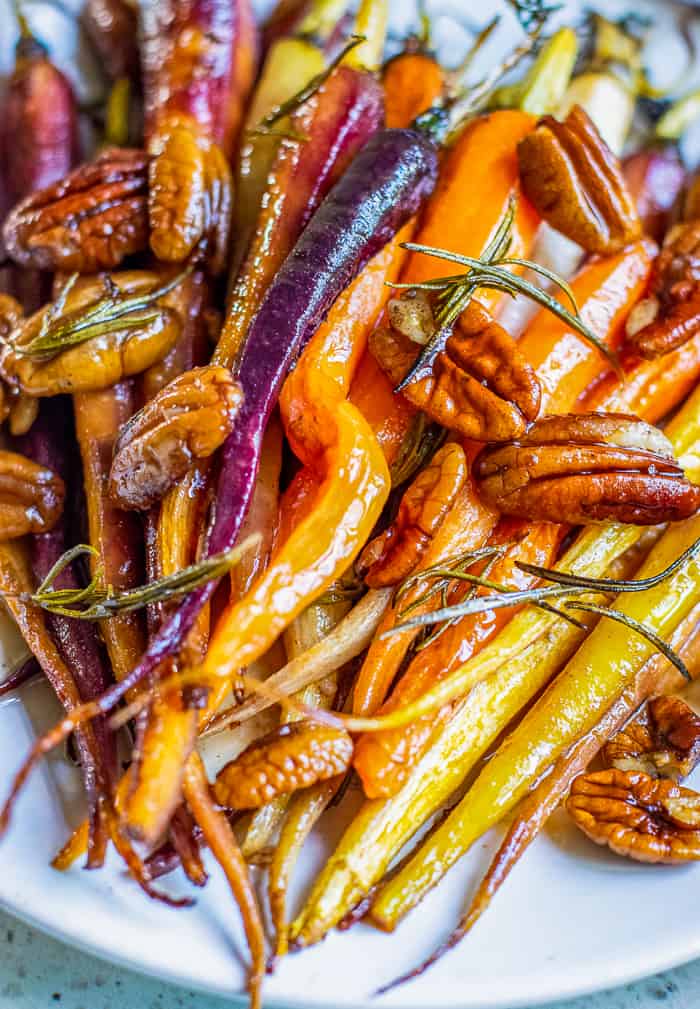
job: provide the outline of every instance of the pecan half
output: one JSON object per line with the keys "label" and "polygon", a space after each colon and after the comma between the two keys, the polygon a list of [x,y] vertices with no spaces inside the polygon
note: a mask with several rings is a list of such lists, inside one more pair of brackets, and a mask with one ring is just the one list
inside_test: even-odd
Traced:
{"label": "pecan half", "polygon": [[448,443],[438,450],[429,465],[420,472],[403,495],[396,518],[386,530],[367,545],[359,559],[359,569],[365,572],[365,581],[372,589],[397,584],[414,570],[441,524],[468,476],[467,460],[463,448],[455,443]]}
{"label": "pecan half", "polygon": [[0,450],[0,540],[9,540],[31,533],[42,533],[51,529],[62,514],[65,494],[64,481],[50,470],[17,453]]}
{"label": "pecan half", "polygon": [[109,494],[120,507],[128,509],[146,509],[163,497],[167,490],[184,475],[195,461],[211,455],[224,441],[232,429],[242,397],[239,387],[228,369],[216,365],[191,369],[169,383],[128,422],[116,441],[109,482]]}
{"label": "pecan half", "polygon": [[[31,396],[47,396],[108,388],[123,378],[140,373],[159,361],[177,341],[182,329],[182,316],[178,309],[178,293],[180,285],[160,295],[164,282],[162,277],[150,271],[126,271],[118,274],[79,278],[60,293],[55,301],[19,323],[4,342],[0,351],[0,374],[9,384]],[[56,346],[46,352],[30,352],[34,343],[55,334]]]}
{"label": "pecan half", "polygon": [[56,183],[33,193],[10,212],[3,229],[3,237],[8,254],[20,265],[48,271],[76,271],[87,274],[118,266],[125,257],[145,249],[148,243],[147,186],[147,158],[143,151],[126,149],[109,149],[101,153],[95,161],[83,165]]}
{"label": "pecan half", "polygon": [[629,342],[643,358],[652,359],[663,355],[679,347],[700,332],[700,219],[678,224],[670,230],[655,263],[651,279],[649,295],[635,306],[627,319],[626,330]]}
{"label": "pecan half", "polygon": [[607,254],[614,252],[641,236],[641,225],[634,202],[630,195],[618,161],[607,146],[589,117],[580,106],[575,105],[563,123],[548,115],[541,118],[536,129],[521,140],[518,146],[518,157],[522,189],[544,219],[555,228],[590,252]]}
{"label": "pecan half", "polygon": [[700,718],[681,698],[673,696],[660,696],[650,701],[643,711],[604,746],[601,752],[605,765],[622,770],[639,770],[653,777],[668,777],[677,781],[688,776],[700,760]]}
{"label": "pecan half", "polygon": [[[408,400],[434,420],[468,438],[486,441],[507,441],[525,432],[528,421],[534,420],[539,410],[541,390],[534,371],[517,348],[516,343],[477,301],[472,301],[433,358],[422,366],[402,392]],[[370,336],[370,349],[383,370],[396,385],[403,379],[416,358],[417,344],[408,336],[409,322],[404,318],[401,329],[380,327]],[[423,309],[421,301],[405,301],[405,306],[419,305],[422,321]],[[411,324],[422,326],[416,317]]]}
{"label": "pecan half", "polygon": [[615,768],[580,776],[574,781],[565,807],[578,827],[597,844],[606,845],[616,853],[642,862],[673,864],[700,858],[700,794],[664,779],[655,779],[640,771],[622,771]]}
{"label": "pecan half", "polygon": [[206,239],[209,267],[213,274],[224,270],[229,241],[233,194],[231,171],[221,149],[206,134],[191,117],[184,115],[170,115],[160,122],[149,145],[152,158],[149,169],[149,213],[151,249],[160,261],[183,262],[202,239]]}
{"label": "pecan half", "polygon": [[489,504],[505,514],[545,521],[584,524],[611,521],[644,525],[679,520],[691,516],[700,506],[700,488],[689,482],[674,459],[670,444],[658,429],[626,414],[587,414],[545,417],[533,424],[525,436],[509,444],[489,446],[475,460],[474,471],[480,493]]}
{"label": "pecan half", "polygon": [[233,761],[223,767],[217,776],[214,786],[214,796],[221,806],[233,809],[249,809],[258,808],[278,796],[289,793],[345,772],[350,765],[353,749],[351,737],[342,730],[311,722],[295,722],[285,725],[252,743]]}

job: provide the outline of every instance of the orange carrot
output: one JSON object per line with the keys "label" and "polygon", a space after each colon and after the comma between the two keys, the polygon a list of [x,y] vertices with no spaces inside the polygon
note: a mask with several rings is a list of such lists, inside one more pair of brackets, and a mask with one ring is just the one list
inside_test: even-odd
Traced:
{"label": "orange carrot", "polygon": [[[385,713],[414,700],[484,647],[513,616],[515,610],[496,610],[468,616],[449,628],[427,647],[418,652],[379,713]],[[389,797],[397,792],[415,764],[429,746],[436,729],[451,716],[455,704],[449,705],[402,728],[364,735],[357,741],[353,762],[368,798]],[[548,567],[553,560],[564,530],[555,524],[539,524],[529,528],[525,522],[502,519],[489,539],[489,545],[510,544],[488,571],[489,580],[524,589],[537,581],[514,566],[516,560]],[[472,590],[472,586],[461,584],[450,600],[450,604],[458,602]]]}
{"label": "orange carrot", "polygon": [[[617,350],[623,339],[625,322],[630,310],[645,290],[656,246],[649,240],[642,240],[627,247],[616,255],[591,259],[579,272],[571,284],[581,315],[591,330],[613,350]],[[534,319],[520,341],[520,348],[536,371],[542,387],[542,413],[569,413],[580,395],[601,372],[602,361],[600,352],[555,315],[543,308]]]}
{"label": "orange carrot", "polygon": [[[385,699],[406,652],[418,632],[410,629],[383,639],[381,634],[397,623],[397,611],[393,606],[387,612],[370,647],[355,684],[353,699],[353,713],[364,715],[374,714]],[[423,557],[419,571],[483,545],[495,524],[497,516],[480,502],[470,478],[466,483]],[[425,592],[427,584],[418,584],[402,601],[402,605],[408,605]],[[424,612],[432,605],[439,605],[439,596],[413,611],[412,615]]]}
{"label": "orange carrot", "polygon": [[[525,257],[531,248],[539,218],[529,202],[520,194],[516,145],[534,126],[535,118],[516,110],[501,110],[472,120],[462,132],[443,160],[437,186],[426,207],[415,239],[417,243],[475,257],[482,254],[513,198],[517,199],[511,255]],[[374,430],[389,460],[395,457],[415,415],[414,411],[403,397],[392,395],[389,381],[373,359],[362,361],[349,398],[362,410]],[[454,272],[454,266],[441,259],[412,252],[401,275],[402,283],[416,283],[439,278]],[[497,292],[481,291],[478,298],[488,307],[494,307],[500,296]]]}
{"label": "orange carrot", "polygon": [[385,91],[385,113],[386,125],[391,128],[407,126],[419,115],[429,109],[442,97],[445,87],[445,77],[442,68],[432,55],[423,51],[409,49],[400,53],[386,64],[382,78]]}

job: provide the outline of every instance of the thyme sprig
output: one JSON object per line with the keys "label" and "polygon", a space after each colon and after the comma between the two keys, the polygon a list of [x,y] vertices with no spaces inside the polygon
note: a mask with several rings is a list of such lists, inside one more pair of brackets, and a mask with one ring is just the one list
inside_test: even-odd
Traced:
{"label": "thyme sprig", "polygon": [[[563,321],[605,356],[620,377],[624,377],[618,358],[590,328],[581,317],[573,290],[567,282],[553,271],[532,261],[508,255],[512,240],[512,231],[516,207],[515,199],[511,198],[507,209],[491,241],[480,258],[465,256],[445,250],[410,242],[404,243],[403,247],[412,252],[419,252],[467,267],[465,273],[414,284],[394,283],[389,285],[397,289],[419,289],[437,292],[435,319],[436,327],[435,332],[395,390],[402,391],[431,362],[444,345],[456,320],[468,305],[479,288],[493,289],[512,296],[523,295],[534,301]],[[537,286],[523,276],[510,272],[512,267],[527,269],[544,278],[560,289],[571,306],[571,310],[542,288]]]}
{"label": "thyme sprig", "polygon": [[146,585],[120,592],[104,582],[104,570],[100,564],[96,565],[91,581],[83,588],[56,588],[55,583],[65,569],[80,557],[99,557],[98,551],[89,544],[80,544],[68,550],[58,559],[34,593],[19,595],[22,600],[30,602],[55,615],[84,620],[101,620],[185,595],[202,584],[221,577],[229,572],[237,565],[244,554],[258,543],[260,534],[253,534],[238,546],[191,565],[173,574],[162,577]]}
{"label": "thyme sprig", "polygon": [[13,350],[20,356],[41,357],[52,356],[70,347],[124,328],[126,324],[135,327],[149,324],[157,319],[160,312],[155,303],[180,285],[195,268],[194,257],[183,270],[170,280],[152,289],[129,295],[122,292],[108,274],[102,276],[104,296],[90,305],[65,313],[66,302],[80,275],[76,272],[70,276],[56,299],[46,312],[37,336],[24,345],[13,341]]}

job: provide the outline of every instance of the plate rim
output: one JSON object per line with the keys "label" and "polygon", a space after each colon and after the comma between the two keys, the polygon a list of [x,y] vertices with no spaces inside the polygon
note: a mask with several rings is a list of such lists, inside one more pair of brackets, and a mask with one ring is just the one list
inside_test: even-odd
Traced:
{"label": "plate rim", "polygon": [[[700,933],[680,951],[667,951],[648,961],[641,950],[636,957],[616,961],[614,970],[608,961],[605,974],[583,985],[578,974],[565,975],[572,978],[568,985],[562,972],[543,974],[545,978],[556,979],[556,984],[544,987],[533,1002],[532,994],[509,997],[507,1003],[498,997],[478,1004],[480,1009],[534,1009],[561,1001],[584,998],[591,995],[618,989],[690,963],[700,958]],[[0,908],[28,926],[67,946],[107,963],[178,988],[190,989],[196,993],[224,998],[236,1009],[243,1009],[249,1004],[247,995],[224,986],[206,983],[171,966],[156,967],[115,950],[107,944],[93,941],[77,927],[58,926],[49,915],[43,917],[26,910],[0,893]],[[264,995],[264,1009],[338,1009],[338,1003],[309,999],[287,998],[273,993]],[[370,993],[362,1002],[342,1003],[342,1009],[367,1009],[371,1005],[384,1005]],[[425,1004],[392,1002],[387,1009],[435,1009],[434,1004]],[[450,1002],[451,1009],[477,1009],[477,1003]]]}

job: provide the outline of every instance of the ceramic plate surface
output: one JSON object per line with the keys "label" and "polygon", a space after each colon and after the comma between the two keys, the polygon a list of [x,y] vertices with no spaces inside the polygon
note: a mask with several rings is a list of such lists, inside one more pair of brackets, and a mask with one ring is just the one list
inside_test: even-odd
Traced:
{"label": "ceramic plate surface", "polygon": [[[673,869],[638,866],[612,857],[587,842],[558,813],[546,833],[534,844],[472,936],[423,978],[371,1003],[380,1006],[441,1009],[507,1009],[582,994],[637,979],[700,955],[700,865]],[[79,784],[75,772],[60,754],[42,765],[21,797],[10,832],[0,847],[0,904],[37,927],[97,955],[170,981],[229,996],[243,991],[244,969],[239,959],[242,937],[229,893],[213,864],[211,882],[192,909],[175,911],[146,900],[113,859],[103,872],[90,873],[77,868],[63,875],[51,870],[48,862],[82,815]],[[420,960],[451,927],[499,840],[493,835],[478,845],[391,937],[363,925],[330,936],[323,944],[299,956],[289,956],[265,988],[267,1006],[366,1007],[375,988]],[[56,720],[57,706],[41,683],[0,704],[1,789],[38,732]],[[61,11],[30,4],[34,22],[70,74],[79,80],[83,96],[95,95],[94,69]],[[467,36],[458,24],[486,21],[492,4],[447,0],[435,25],[437,39],[463,50]],[[337,838],[358,796],[351,796],[342,810],[309,845],[298,875],[297,899]],[[668,73],[682,65],[683,49],[669,26],[670,13],[663,3],[643,4],[635,0],[634,10],[652,12],[662,20],[653,42]],[[13,42],[9,6],[0,1],[0,65],[8,66]],[[399,32],[412,23],[413,9],[401,0],[394,0],[395,26]],[[0,627],[7,667],[18,647],[11,626]],[[185,893],[185,878],[173,877],[165,884],[174,893]]]}

